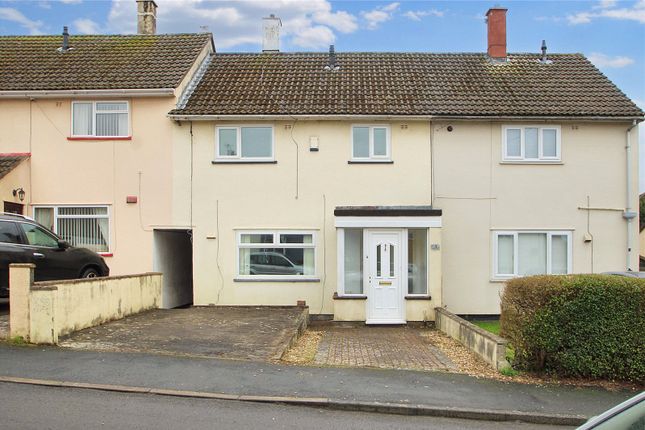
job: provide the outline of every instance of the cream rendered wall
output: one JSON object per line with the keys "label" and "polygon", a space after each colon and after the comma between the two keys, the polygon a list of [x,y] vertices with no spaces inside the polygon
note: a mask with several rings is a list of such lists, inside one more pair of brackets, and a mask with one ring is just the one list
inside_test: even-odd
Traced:
{"label": "cream rendered wall", "polygon": [[[626,167],[625,148],[627,124],[587,123],[561,123],[562,163],[555,165],[513,165],[501,163],[501,135],[503,122],[452,122],[453,132],[447,132],[447,123],[434,123],[435,207],[443,209],[443,280],[444,302],[451,312],[459,314],[499,314],[499,296],[504,284],[492,281],[492,229],[571,229],[573,233],[573,272],[578,273],[626,270],[626,223],[622,216],[626,201]],[[637,179],[637,144],[633,144],[633,209],[638,208]],[[587,211],[578,208],[587,206],[588,195],[591,207],[619,209],[615,210],[594,210],[589,213],[589,230],[594,238],[593,244],[584,242],[583,237],[587,229]],[[632,269],[638,270],[638,222],[632,221],[633,242]],[[631,141],[638,142],[636,128]]]}
{"label": "cream rendered wall", "polygon": [[[202,305],[253,304],[278,305],[295,305],[297,300],[306,300],[312,314],[333,314],[332,294],[336,291],[336,235],[333,212],[336,206],[351,205],[430,205],[430,167],[429,124],[424,122],[390,122],[393,164],[349,165],[351,122],[322,121],[266,122],[274,126],[276,164],[212,164],[215,154],[215,122],[193,122],[194,150],[193,220],[194,224],[194,303]],[[234,282],[237,255],[235,229],[313,229],[317,234],[316,270],[320,281],[298,283]],[[175,140],[184,144],[187,149],[190,145],[190,123],[174,127]],[[319,136],[320,152],[309,152],[309,136]],[[240,124],[220,122],[216,125]]]}
{"label": "cream rendered wall", "polygon": [[[175,218],[185,223],[188,204],[184,204],[180,210],[172,209],[173,173],[175,169],[185,170],[184,165],[174,165],[171,135],[174,124],[165,116],[175,105],[175,97],[159,98],[118,98],[130,102],[132,140],[127,141],[103,140],[69,141],[71,122],[71,99],[1,100],[0,105],[0,126],[4,130],[0,137],[0,152],[31,152],[31,189],[25,201],[27,214],[33,214],[33,205],[100,204],[109,205],[111,233],[110,251],[113,255],[105,258],[114,276],[152,270],[152,229],[155,225],[170,226],[175,225]],[[138,204],[126,204],[127,195],[139,196]]]}

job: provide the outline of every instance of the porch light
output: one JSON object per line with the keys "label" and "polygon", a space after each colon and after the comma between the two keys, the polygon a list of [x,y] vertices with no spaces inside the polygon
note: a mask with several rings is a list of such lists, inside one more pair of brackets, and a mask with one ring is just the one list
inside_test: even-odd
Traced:
{"label": "porch light", "polygon": [[20,188],[15,189],[11,192],[14,197],[18,196],[18,197],[20,201],[24,201],[26,193],[22,187]]}

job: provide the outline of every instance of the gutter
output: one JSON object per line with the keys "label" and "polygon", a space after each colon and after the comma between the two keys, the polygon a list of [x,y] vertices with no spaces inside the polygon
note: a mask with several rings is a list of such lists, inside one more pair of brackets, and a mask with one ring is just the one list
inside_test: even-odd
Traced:
{"label": "gutter", "polygon": [[365,119],[374,120],[406,120],[410,121],[445,120],[452,120],[456,121],[467,120],[478,120],[482,121],[499,120],[528,121],[572,121],[585,122],[608,121],[642,121],[644,117],[632,116],[578,116],[466,116],[417,115],[306,115],[241,115],[237,114],[231,115],[223,115],[167,114],[168,118],[177,121],[226,121],[249,120],[277,120],[292,121],[293,119],[304,120],[361,120]]}
{"label": "gutter", "polygon": [[125,96],[148,97],[156,97],[175,96],[175,88],[157,88],[155,89],[101,89],[79,90],[39,90],[17,91],[0,91],[0,99],[21,99],[26,98],[30,99],[43,98],[85,97],[120,97]]}
{"label": "gutter", "polygon": [[626,270],[631,272],[632,240],[632,236],[631,232],[632,228],[632,220],[638,217],[638,213],[632,211],[631,202],[632,204],[632,162],[631,139],[631,130],[636,127],[639,121],[634,120],[631,126],[627,128],[626,133],[626,204],[623,216],[626,221],[627,242],[626,259]]}

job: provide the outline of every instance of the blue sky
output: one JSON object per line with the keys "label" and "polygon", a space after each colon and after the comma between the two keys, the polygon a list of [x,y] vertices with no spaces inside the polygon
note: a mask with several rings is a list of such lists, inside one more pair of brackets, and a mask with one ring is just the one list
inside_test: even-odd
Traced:
{"label": "blue sky", "polygon": [[[158,33],[209,31],[213,33],[217,51],[222,52],[242,51],[255,53],[261,49],[261,18],[273,12],[283,20],[281,47],[282,51],[323,51],[333,42],[337,51],[389,51],[482,52],[486,50],[486,31],[484,15],[489,7],[499,4],[509,9],[507,19],[507,42],[509,52],[538,52],[542,39],[546,39],[549,52],[582,52],[624,92],[640,106],[645,109],[645,0],[626,1],[397,1],[259,0],[240,1],[174,0],[158,0]],[[0,35],[15,34],[60,34],[64,25],[69,25],[71,34],[116,33],[133,33],[136,29],[136,0],[32,0],[0,0]],[[645,166],[645,126],[641,126],[641,165]],[[645,190],[645,167],[641,176],[641,190]]]}

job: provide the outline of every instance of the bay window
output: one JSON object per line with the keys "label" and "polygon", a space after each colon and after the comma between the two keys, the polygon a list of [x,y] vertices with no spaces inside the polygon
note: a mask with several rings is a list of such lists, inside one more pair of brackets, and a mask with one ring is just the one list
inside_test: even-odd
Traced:
{"label": "bay window", "polygon": [[505,278],[545,274],[566,274],[571,273],[571,262],[572,244],[570,231],[494,231],[494,278]]}

